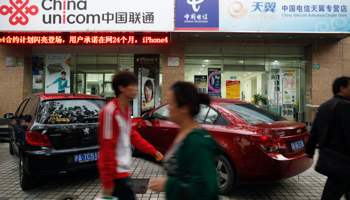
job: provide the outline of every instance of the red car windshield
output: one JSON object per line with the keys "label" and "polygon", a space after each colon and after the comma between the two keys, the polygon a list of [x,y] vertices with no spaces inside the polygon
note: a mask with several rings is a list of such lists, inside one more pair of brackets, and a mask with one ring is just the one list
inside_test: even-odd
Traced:
{"label": "red car windshield", "polygon": [[232,111],[239,116],[249,124],[252,125],[257,124],[274,122],[279,121],[286,121],[286,119],[275,113],[254,104],[246,103],[242,103],[244,104],[220,104]]}

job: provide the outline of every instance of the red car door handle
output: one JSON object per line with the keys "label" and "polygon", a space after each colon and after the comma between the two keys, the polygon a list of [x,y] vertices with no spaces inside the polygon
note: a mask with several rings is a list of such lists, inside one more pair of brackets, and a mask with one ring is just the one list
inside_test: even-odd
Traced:
{"label": "red car door handle", "polygon": [[162,131],[162,133],[168,133],[168,129],[167,128],[163,128]]}

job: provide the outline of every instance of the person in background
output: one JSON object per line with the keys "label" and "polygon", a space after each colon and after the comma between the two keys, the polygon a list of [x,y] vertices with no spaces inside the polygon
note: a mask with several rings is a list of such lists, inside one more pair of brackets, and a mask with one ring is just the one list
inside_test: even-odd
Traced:
{"label": "person in background", "polygon": [[167,200],[217,200],[219,197],[219,188],[215,163],[215,156],[219,151],[220,147],[206,130],[200,127],[194,118],[200,112],[200,104],[210,105],[210,99],[208,95],[203,93],[199,93],[195,85],[188,82],[177,82],[172,87],[170,92],[169,112],[169,119],[179,125],[180,129],[163,161],[163,165],[167,173],[168,177],[155,179],[151,181],[148,187],[157,193],[165,191]]}
{"label": "person in background", "polygon": [[71,86],[68,86],[68,80],[66,78],[66,72],[64,71],[61,72],[61,77],[57,78],[54,82],[47,86],[48,89],[51,85],[52,85],[58,82],[58,93],[65,93],[65,88],[69,88]]}
{"label": "person in background", "polygon": [[162,157],[162,154],[140,136],[138,132],[134,130],[131,125],[131,117],[129,102],[136,97],[138,91],[137,82],[137,77],[131,72],[122,71],[115,74],[113,78],[112,85],[116,95],[116,98],[108,102],[106,106],[101,111],[99,118],[99,146],[100,144],[98,163],[99,176],[103,186],[103,195],[108,197],[115,196],[119,198],[119,200],[132,200],[136,199],[129,172],[131,163],[131,144],[135,147],[157,158]]}
{"label": "person in background", "polygon": [[[333,91],[334,97],[323,104],[319,108],[311,130],[310,132],[308,141],[305,148],[305,152],[309,158],[313,158],[315,151],[316,145],[321,143],[322,136],[326,125],[328,125],[328,119],[331,113],[331,109],[336,101],[341,100],[337,105],[334,111],[334,121],[331,122],[334,129],[333,133],[338,133],[333,135],[330,135],[327,148],[328,148],[348,156],[350,157],[350,101],[350,77],[339,77],[334,81],[333,86]],[[324,188],[322,196],[322,200],[336,200],[341,198],[345,193],[345,199],[350,200],[349,195],[349,185],[334,177],[328,177],[327,181]]]}

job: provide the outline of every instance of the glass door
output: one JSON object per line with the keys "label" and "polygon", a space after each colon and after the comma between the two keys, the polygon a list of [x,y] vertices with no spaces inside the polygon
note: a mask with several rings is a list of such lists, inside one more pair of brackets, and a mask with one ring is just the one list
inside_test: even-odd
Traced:
{"label": "glass door", "polygon": [[85,94],[85,73],[83,72],[78,72],[76,75],[76,80],[75,78],[76,82],[75,93],[81,94]]}
{"label": "glass door", "polygon": [[103,96],[103,85],[104,81],[103,78],[103,73],[98,74],[92,73],[87,73],[86,76],[86,94],[93,95],[98,95]]}

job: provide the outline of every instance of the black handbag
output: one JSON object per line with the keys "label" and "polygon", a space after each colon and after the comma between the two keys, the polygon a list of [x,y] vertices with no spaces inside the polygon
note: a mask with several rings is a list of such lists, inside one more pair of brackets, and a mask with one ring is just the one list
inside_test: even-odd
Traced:
{"label": "black handbag", "polygon": [[325,127],[322,138],[319,149],[320,149],[319,153],[319,157],[315,167],[315,171],[327,176],[336,178],[346,184],[350,184],[350,156],[348,156],[333,150],[325,147],[327,141],[329,141],[329,132],[333,131],[332,130],[332,127],[326,127],[331,125],[334,118],[334,110],[337,105],[340,101],[339,99],[332,107],[331,112],[329,118],[329,122],[327,126]]}

